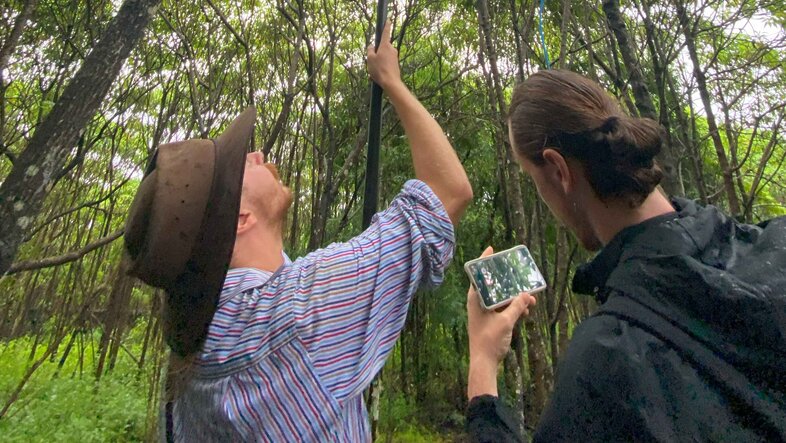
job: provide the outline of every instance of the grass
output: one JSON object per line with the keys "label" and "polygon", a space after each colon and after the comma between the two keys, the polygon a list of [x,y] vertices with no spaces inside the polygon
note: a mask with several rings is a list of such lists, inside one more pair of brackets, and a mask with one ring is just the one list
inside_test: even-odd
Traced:
{"label": "grass", "polygon": [[[0,419],[0,433],[4,442],[128,442],[143,441],[147,427],[146,418],[149,374],[138,374],[136,366],[132,359],[122,352],[118,357],[115,369],[102,377],[100,383],[96,383],[94,378],[95,362],[88,347],[80,369],[77,351],[66,362],[62,369],[57,373],[59,358],[44,362],[36,371],[27,383],[18,400],[13,404],[4,418]],[[29,358],[32,340],[28,338],[19,338],[0,346],[0,401],[4,405],[32,362]],[[99,332],[93,332],[93,337],[88,334],[84,337],[86,342],[99,339]]]}
{"label": "grass", "polygon": [[[121,349],[114,369],[103,376],[98,384],[95,380],[96,351],[101,331],[83,333],[84,355],[80,366],[77,344],[62,368],[57,371],[60,355],[46,361],[37,369],[27,383],[18,399],[0,421],[0,439],[3,443],[24,442],[144,442],[148,431],[156,423],[149,423],[147,398],[150,389],[151,363],[145,372],[140,373],[134,360]],[[415,407],[394,394],[393,402],[383,400],[378,443],[436,443],[453,441],[452,437],[439,434],[416,424]],[[39,346],[35,358],[30,359],[30,351],[34,341],[29,337],[22,337],[0,344],[0,408],[4,405],[32,363],[43,355],[45,346]],[[130,333],[124,343],[133,355],[139,356],[143,325],[138,325]],[[67,343],[70,337],[66,337],[63,343]]]}

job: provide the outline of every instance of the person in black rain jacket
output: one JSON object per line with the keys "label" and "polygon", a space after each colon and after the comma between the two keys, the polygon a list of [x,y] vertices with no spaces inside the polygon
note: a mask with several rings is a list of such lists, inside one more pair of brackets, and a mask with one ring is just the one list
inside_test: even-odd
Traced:
{"label": "person in black rain jacket", "polygon": [[[656,188],[662,174],[654,158],[661,150],[661,128],[652,120],[625,116],[615,101],[595,83],[576,74],[559,70],[536,73],[514,90],[509,121],[511,140],[523,170],[531,175],[541,197],[587,250],[601,250],[592,261],[575,271],[573,291],[594,296],[600,305],[596,313],[578,325],[558,369],[553,393],[533,433],[533,441],[786,441],[786,216],[755,225],[739,223],[716,208],[679,198],[668,199]],[[496,395],[496,368],[509,347],[511,329],[522,308],[509,314],[479,310],[476,294],[471,290],[468,297],[470,348],[468,431],[473,442],[522,441],[519,426]],[[531,295],[523,295],[511,305],[532,303]]]}

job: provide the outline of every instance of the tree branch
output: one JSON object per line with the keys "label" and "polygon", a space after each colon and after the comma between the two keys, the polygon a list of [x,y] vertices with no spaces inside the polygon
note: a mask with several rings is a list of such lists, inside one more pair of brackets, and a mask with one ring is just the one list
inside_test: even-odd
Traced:
{"label": "tree branch", "polygon": [[11,265],[6,275],[10,275],[18,272],[34,270],[56,266],[77,260],[92,251],[108,244],[112,242],[124,234],[124,229],[121,229],[109,235],[86,245],[81,249],[58,256],[50,257],[38,260],[32,260],[19,262]]}
{"label": "tree branch", "polygon": [[247,81],[249,82],[248,99],[250,105],[254,105],[254,88],[250,46],[248,42],[229,22],[226,16],[211,0],[207,0],[207,3],[234,37],[239,44],[243,47],[246,61],[246,69]]}
{"label": "tree branch", "polygon": [[130,180],[130,176],[124,179],[120,184],[111,189],[103,196],[97,199],[83,203],[54,215],[50,217],[40,225],[30,231],[26,236],[24,242],[31,240],[37,233],[54,221],[64,216],[88,207],[93,207],[105,201],[111,197]]}

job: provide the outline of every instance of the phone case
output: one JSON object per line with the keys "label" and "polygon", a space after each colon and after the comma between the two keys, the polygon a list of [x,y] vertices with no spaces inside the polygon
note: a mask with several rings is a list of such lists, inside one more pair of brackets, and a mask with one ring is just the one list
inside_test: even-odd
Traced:
{"label": "phone case", "polygon": [[509,297],[497,303],[489,305],[485,304],[484,298],[481,294],[481,288],[478,287],[470,269],[472,265],[477,263],[494,261],[495,258],[512,253],[519,250],[523,250],[523,254],[530,259],[532,266],[538,273],[543,281],[542,285],[528,291],[530,294],[540,292],[546,288],[545,279],[540,271],[526,246],[522,245],[518,245],[509,249],[501,251],[485,257],[481,257],[467,261],[464,265],[464,269],[472,285],[479,295],[478,298],[482,308],[486,310],[492,310],[505,306],[511,302],[514,297]]}

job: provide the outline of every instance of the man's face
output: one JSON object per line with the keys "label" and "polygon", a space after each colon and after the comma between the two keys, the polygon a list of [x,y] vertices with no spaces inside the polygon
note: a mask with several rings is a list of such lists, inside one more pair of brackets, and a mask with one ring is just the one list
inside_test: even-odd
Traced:
{"label": "man's face", "polygon": [[[539,196],[559,222],[560,222],[572,232],[584,248],[594,252],[602,246],[591,227],[583,205],[578,201],[565,194],[560,184],[561,180],[558,174],[558,168],[553,165],[547,163],[543,166],[535,165],[532,161],[517,154],[516,159],[522,170],[532,178]],[[509,135],[513,150],[517,152],[513,140],[512,132]]]}
{"label": "man's face", "polygon": [[258,219],[273,223],[281,222],[292,202],[292,195],[290,190],[280,182],[279,174],[274,164],[265,163],[264,155],[260,152],[247,153],[241,200],[241,205],[245,205],[255,214]]}

